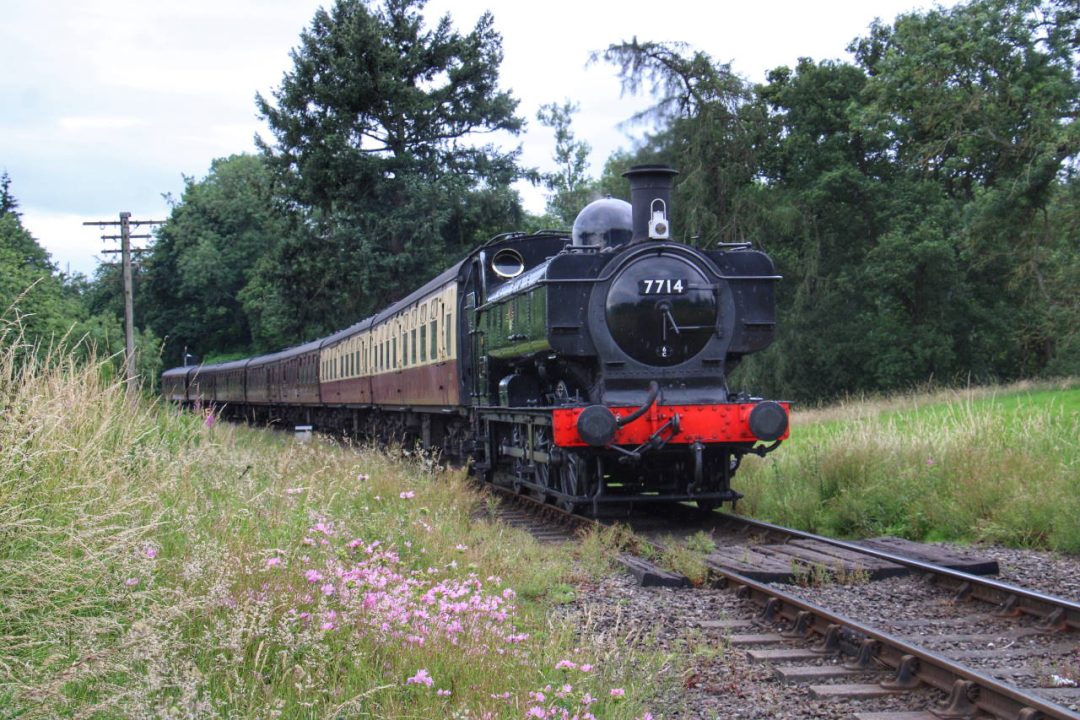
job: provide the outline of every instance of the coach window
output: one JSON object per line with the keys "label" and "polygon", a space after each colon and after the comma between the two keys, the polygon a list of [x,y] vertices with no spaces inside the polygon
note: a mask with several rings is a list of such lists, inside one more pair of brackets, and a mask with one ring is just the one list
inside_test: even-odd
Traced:
{"label": "coach window", "polygon": [[419,354],[421,363],[426,362],[427,358],[426,356],[427,344],[427,329],[425,326],[421,326],[420,331],[420,350]]}
{"label": "coach window", "polygon": [[417,361],[417,331],[414,327],[411,331],[410,346],[410,364],[415,365]]}
{"label": "coach window", "polygon": [[445,317],[445,324],[444,328],[445,340],[445,348],[447,357],[450,358],[454,357],[452,341],[453,340],[452,331],[453,321],[453,316],[452,312],[448,312]]}

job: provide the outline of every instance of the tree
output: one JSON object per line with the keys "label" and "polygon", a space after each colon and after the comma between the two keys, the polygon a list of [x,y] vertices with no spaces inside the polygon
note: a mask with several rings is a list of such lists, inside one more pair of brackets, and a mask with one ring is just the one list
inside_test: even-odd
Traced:
{"label": "tree", "polygon": [[700,229],[704,239],[753,240],[771,253],[785,279],[779,286],[779,343],[742,363],[740,381],[774,395],[818,400],[843,393],[899,389],[929,379],[1007,379],[1075,367],[1065,356],[1075,351],[1077,252],[1075,237],[1075,162],[1080,143],[1076,45],[1079,10],[1066,0],[973,0],[964,5],[901,16],[892,23],[875,23],[867,36],[852,43],[856,63],[800,61],[795,68],[775,68],[764,85],[752,89],[707,56],[678,45],[634,42],[610,47],[603,57],[619,64],[627,90],[651,87],[661,100],[648,114],[659,126],[632,159],[669,162],[691,170],[679,180],[677,224]]}
{"label": "tree", "polygon": [[597,193],[597,185],[587,175],[589,153],[591,149],[587,142],[576,139],[571,127],[572,117],[580,108],[576,103],[566,100],[561,106],[555,103],[544,104],[538,111],[537,118],[541,124],[555,131],[555,146],[553,157],[559,170],[542,175],[543,183],[552,194],[548,196],[547,212],[568,228],[572,226],[577,215],[584,206],[590,202]]}
{"label": "tree", "polygon": [[285,232],[285,221],[273,202],[271,174],[261,156],[237,155],[214,160],[205,179],[186,178],[183,193],[160,232],[145,265],[144,322],[165,337],[165,355],[170,361],[179,362],[185,346],[198,354],[249,352],[256,346],[265,345],[252,339],[276,341],[280,338],[260,325],[260,318],[269,311],[254,298],[244,299],[243,291],[250,283],[261,258],[272,252]]}
{"label": "tree", "polygon": [[270,262],[262,264],[258,285],[279,295],[286,308],[287,333],[299,338],[355,321],[430,277],[478,241],[478,233],[521,217],[518,199],[506,189],[519,174],[516,151],[503,152],[476,139],[494,133],[517,134],[523,123],[514,113],[518,101],[497,87],[502,43],[487,12],[469,34],[459,34],[445,15],[432,30],[425,28],[421,14],[425,0],[388,0],[378,5],[360,0],[338,0],[329,12],[320,8],[293,54],[294,64],[269,102],[260,95],[256,101],[274,136],[275,144],[259,141],[293,214],[291,229]]}
{"label": "tree", "polygon": [[46,344],[63,336],[79,318],[79,306],[66,292],[47,253],[23,225],[17,209],[19,204],[11,191],[11,178],[5,173],[0,176],[0,332],[9,343],[13,336],[11,327],[16,326],[25,341],[31,344],[42,342]]}
{"label": "tree", "polygon": [[[113,368],[120,372],[124,342],[119,316],[89,310],[85,295],[93,290],[81,276],[66,278],[58,273],[48,254],[23,225],[17,211],[18,203],[10,188],[10,178],[5,174],[0,177],[0,343],[22,342],[22,352],[44,352],[63,345],[72,357],[86,359],[93,352],[98,360],[113,357]],[[145,331],[138,336],[139,360],[138,372],[149,388],[153,386],[160,365],[157,338]]]}
{"label": "tree", "polygon": [[757,171],[756,151],[760,147],[765,118],[753,101],[752,86],[733,73],[729,64],[715,62],[705,53],[691,50],[683,43],[640,42],[636,40],[612,45],[593,57],[618,65],[624,90],[633,93],[649,90],[658,102],[633,118],[632,122],[654,122],[660,129],[646,143],[634,159],[674,164],[681,174],[676,180],[678,200],[672,226],[686,238],[703,245],[746,240],[742,219],[741,192],[751,184]]}
{"label": "tree", "polygon": [[1031,374],[1048,365],[1054,348],[1046,339],[1062,331],[1054,321],[1055,278],[1060,278],[1052,247],[1057,240],[1045,232],[1044,214],[1062,185],[1062,171],[1080,150],[1080,93],[1076,49],[1080,13],[1074,3],[1039,0],[975,0],[969,4],[899,17],[891,26],[876,22],[868,36],[852,44],[852,49],[869,76],[865,92],[863,121],[890,137],[890,153],[910,183],[932,183],[941,190],[937,200],[951,202],[955,212],[954,238],[958,255],[979,306],[994,309],[993,318],[1009,330],[992,340],[997,372]]}
{"label": "tree", "polygon": [[19,204],[12,194],[10,189],[11,181],[10,177],[6,171],[0,174],[0,216],[4,216],[10,214],[18,216],[17,209]]}

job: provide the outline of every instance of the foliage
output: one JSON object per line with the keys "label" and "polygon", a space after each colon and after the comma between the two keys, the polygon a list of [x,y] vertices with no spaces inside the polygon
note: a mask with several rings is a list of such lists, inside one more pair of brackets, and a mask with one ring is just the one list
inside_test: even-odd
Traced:
{"label": "foliage", "polygon": [[[15,346],[22,355],[43,355],[62,346],[84,358],[92,351],[109,358],[118,371],[122,363],[124,344],[122,326],[116,316],[93,306],[87,299],[92,287],[81,276],[67,277],[59,273],[47,253],[22,224],[17,200],[11,190],[9,176],[0,174],[0,308],[0,332],[9,338],[19,338]],[[152,386],[160,368],[158,340],[148,331],[137,334],[137,372],[148,386]]]}
{"label": "foliage", "polygon": [[772,255],[785,279],[779,286],[779,341],[767,352],[744,361],[738,381],[773,395],[819,400],[846,392],[908,387],[929,378],[1014,378],[1070,369],[1075,345],[1077,246],[1072,208],[1076,179],[1070,172],[1080,149],[1080,130],[1074,121],[1080,101],[1075,52],[1078,13],[1067,3],[1031,0],[976,0],[953,8],[903,15],[890,24],[878,22],[851,46],[856,63],[801,59],[795,68],[777,67],[760,87],[751,88],[726,66],[677,44],[634,42],[611,46],[601,57],[619,66],[626,90],[649,88],[660,97],[648,116],[659,125],[632,159],[670,162],[684,172],[678,184],[675,226],[700,243],[752,240]]}
{"label": "foliage", "polygon": [[497,86],[502,44],[489,13],[483,15],[469,34],[454,31],[449,15],[441,18],[432,30],[425,27],[421,13],[424,0],[389,0],[379,5],[358,0],[338,0],[329,11],[319,9],[293,55],[294,65],[270,100],[259,96],[257,106],[273,132],[274,144],[259,141],[293,217],[290,230],[268,258],[259,264],[254,281],[261,293],[276,293],[274,319],[292,339],[340,328],[389,303],[451,263],[495,229],[503,230],[521,218],[518,199],[508,186],[519,174],[516,151],[506,152],[475,142],[481,134],[517,134],[523,122],[513,114],[518,101]]}
{"label": "foliage", "polygon": [[554,158],[558,170],[542,175],[543,183],[551,193],[547,201],[547,212],[561,223],[562,228],[571,228],[577,215],[583,207],[593,200],[597,194],[596,183],[590,180],[587,173],[590,146],[587,142],[576,139],[571,127],[572,117],[580,108],[576,103],[566,100],[561,106],[555,103],[544,104],[538,111],[537,118],[541,124],[554,130],[555,136]]}
{"label": "foliage", "polygon": [[265,297],[248,289],[260,259],[270,254],[284,235],[287,225],[274,203],[270,172],[261,156],[236,155],[214,160],[206,177],[199,181],[185,177],[185,188],[180,200],[175,202],[167,222],[160,228],[153,250],[146,262],[144,291],[139,298],[145,323],[165,337],[165,355],[173,365],[181,365],[184,348],[196,355],[270,349],[280,337],[265,324]]}
{"label": "foliage", "polygon": [[714,63],[705,53],[690,50],[682,43],[639,42],[636,38],[630,42],[612,45],[594,57],[619,65],[624,91],[635,93],[648,86],[657,103],[631,120],[639,122],[652,120],[662,127],[635,156],[635,162],[665,161],[675,165],[681,174],[678,185],[678,201],[673,212],[673,228],[685,238],[703,246],[718,242],[738,242],[744,239],[741,202],[736,190],[752,182],[756,171],[756,150],[761,145],[762,112],[752,102],[751,86],[733,73],[729,64]]}

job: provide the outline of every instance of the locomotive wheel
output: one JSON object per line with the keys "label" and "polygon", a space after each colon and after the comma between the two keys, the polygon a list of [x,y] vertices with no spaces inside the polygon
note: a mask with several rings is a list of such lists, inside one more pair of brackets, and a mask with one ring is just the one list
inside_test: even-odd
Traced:
{"label": "locomotive wheel", "polygon": [[[548,464],[536,462],[534,480],[544,490],[534,488],[533,493],[536,498],[543,502],[547,502],[553,495],[559,492],[557,475]],[[538,427],[533,430],[533,448],[539,451],[547,452],[551,446],[544,428]]]}
{"label": "locomotive wheel", "polygon": [[588,482],[588,472],[589,464],[586,459],[575,453],[569,453],[562,464],[558,468],[559,491],[561,495],[558,502],[563,509],[569,512],[577,512],[583,504],[579,501],[569,499],[583,494]]}

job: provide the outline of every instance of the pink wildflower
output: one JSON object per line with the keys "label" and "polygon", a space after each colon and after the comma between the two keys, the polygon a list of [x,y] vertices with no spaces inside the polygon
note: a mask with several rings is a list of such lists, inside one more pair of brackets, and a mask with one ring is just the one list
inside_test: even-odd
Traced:
{"label": "pink wildflower", "polygon": [[308,582],[313,584],[323,579],[322,574],[318,571],[314,569],[310,569],[305,573],[305,577]]}
{"label": "pink wildflower", "polygon": [[505,588],[502,593],[502,597],[507,600],[513,600],[516,596],[516,592],[511,588]]}
{"label": "pink wildflower", "polygon": [[935,460],[931,457],[929,457],[926,462],[927,466],[931,466],[935,465]]}
{"label": "pink wildflower", "polygon": [[204,422],[205,426],[208,428],[212,428],[216,421],[216,415],[212,414],[208,414]]}
{"label": "pink wildflower", "polygon": [[625,690],[622,688],[611,688],[610,693],[611,697],[620,698],[625,695]]}
{"label": "pink wildflower", "polygon": [[146,546],[144,553],[147,559],[153,559],[157,557],[158,551],[155,547],[151,546]]}
{"label": "pink wildflower", "polygon": [[321,625],[322,630],[326,631],[330,631],[335,629],[335,623],[328,621]]}
{"label": "pink wildflower", "polygon": [[538,703],[543,703],[546,701],[546,697],[544,693],[539,691],[534,692],[529,692],[529,695],[532,700]]}
{"label": "pink wildflower", "polygon": [[369,480],[370,476],[367,474],[363,473],[359,473],[357,477],[357,480],[361,482],[365,482],[365,481]]}
{"label": "pink wildflower", "polygon": [[451,691],[447,689],[437,689],[437,695],[441,697],[448,697],[452,695]]}
{"label": "pink wildflower", "polygon": [[125,580],[124,584],[128,587],[132,587],[136,585],[140,582],[138,578],[130,577]]}
{"label": "pink wildflower", "polygon": [[266,564],[267,567],[273,567],[281,565],[282,561],[280,557],[271,557],[267,559]]}
{"label": "pink wildflower", "polygon": [[292,488],[287,488],[285,492],[288,495],[295,495],[304,492],[305,488],[301,487],[296,487]]}
{"label": "pink wildflower", "polygon": [[429,675],[427,670],[422,668],[413,676],[407,679],[406,684],[419,684],[430,687],[434,684],[433,678]]}
{"label": "pink wildflower", "polygon": [[404,491],[398,494],[401,499],[410,499],[415,497],[415,492],[410,490],[411,491]]}
{"label": "pink wildflower", "polygon": [[555,669],[577,669],[577,664],[569,660],[561,660],[555,665]]}
{"label": "pink wildflower", "polygon": [[583,664],[578,668],[583,672],[590,672],[593,670],[593,666],[590,664]]}
{"label": "pink wildflower", "polygon": [[332,596],[335,592],[335,586],[331,583],[327,583],[321,586],[321,592],[326,596]]}
{"label": "pink wildflower", "polygon": [[458,543],[455,547],[456,550],[461,551],[466,551],[469,547],[466,545]]}
{"label": "pink wildflower", "polygon": [[545,718],[547,714],[544,708],[539,706],[530,707],[526,716],[528,718]]}
{"label": "pink wildflower", "polygon": [[582,697],[581,702],[583,706],[587,707],[596,702],[596,698],[592,696],[590,692],[586,692],[584,696]]}

